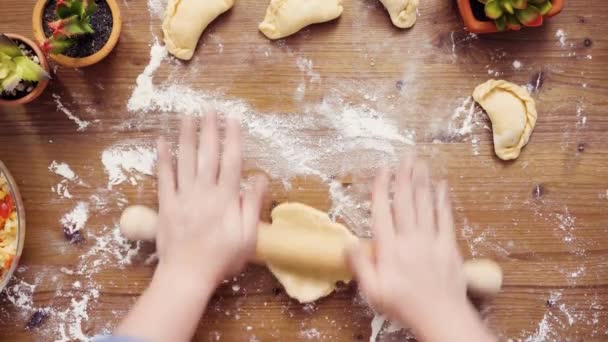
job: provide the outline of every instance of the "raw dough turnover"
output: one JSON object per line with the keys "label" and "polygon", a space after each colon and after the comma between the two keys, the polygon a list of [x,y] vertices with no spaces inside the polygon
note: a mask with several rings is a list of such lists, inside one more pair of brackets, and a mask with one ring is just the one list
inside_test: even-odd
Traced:
{"label": "raw dough turnover", "polygon": [[[351,274],[341,274],[334,272],[326,273],[319,271],[305,271],[296,267],[292,268],[280,267],[269,264],[267,266],[283,286],[289,296],[297,300],[302,303],[308,303],[329,295],[335,288],[336,282],[341,281],[348,283],[351,279]],[[324,231],[329,230],[342,235],[350,243],[356,243],[357,239],[349,230],[342,225],[332,221],[326,213],[305,205],[298,203],[285,203],[276,207],[271,214],[274,226],[301,228],[305,228],[318,231]],[[289,245],[289,240],[284,242]]]}
{"label": "raw dough turnover", "polygon": [[169,0],[166,11],[162,27],[164,35],[164,41],[169,52],[178,58],[185,60],[191,59],[200,37],[205,28],[217,17],[231,8],[234,4],[235,0]]}
{"label": "raw dough turnover", "polygon": [[482,108],[486,111],[492,123],[493,136],[495,153],[500,159],[507,160],[517,159],[522,149],[528,142],[536,123],[537,117],[537,113],[534,101],[527,90],[515,84],[502,80],[490,80],[474,88],[473,99],[480,104]]}
{"label": "raw dough turnover", "polygon": [[415,23],[417,18],[417,9],[419,4],[419,0],[380,0],[388,12],[391,18],[392,23],[396,26],[400,28],[408,28],[412,27]]}
{"label": "raw dough turnover", "polygon": [[342,13],[343,9],[342,4],[342,0],[271,0],[266,12],[266,15],[263,21],[259,26],[259,30],[270,39],[279,39],[294,34],[303,28],[312,24],[326,22],[338,18]]}

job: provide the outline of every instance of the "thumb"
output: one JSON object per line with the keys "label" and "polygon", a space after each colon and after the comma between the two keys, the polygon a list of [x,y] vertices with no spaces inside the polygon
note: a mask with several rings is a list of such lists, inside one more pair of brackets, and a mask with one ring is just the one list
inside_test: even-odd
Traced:
{"label": "thumb", "polygon": [[360,242],[359,242],[348,247],[346,253],[348,265],[354,276],[357,279],[359,288],[365,297],[370,303],[374,307],[382,306],[379,290],[379,280],[376,268],[373,260],[373,256],[368,253],[367,248]]}

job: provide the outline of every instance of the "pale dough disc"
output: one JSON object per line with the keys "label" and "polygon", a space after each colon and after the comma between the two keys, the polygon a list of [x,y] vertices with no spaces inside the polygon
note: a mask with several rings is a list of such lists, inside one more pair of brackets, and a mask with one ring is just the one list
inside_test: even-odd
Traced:
{"label": "pale dough disc", "polygon": [[343,9],[342,4],[342,0],[271,0],[266,12],[263,22],[259,24],[259,29],[264,35],[270,39],[279,39],[294,34],[303,28],[312,24],[320,23],[332,20],[338,18],[342,13]]}
{"label": "pale dough disc", "polygon": [[[268,264],[267,266],[283,286],[289,296],[303,303],[311,302],[326,296],[335,290],[336,284],[339,281],[346,283],[350,282],[352,275],[335,273],[329,274],[321,272],[304,272],[295,268],[290,268],[278,267]],[[285,203],[276,207],[272,212],[273,225],[284,227],[294,226],[296,228],[307,228],[311,230],[322,231],[330,230],[344,235],[344,239],[355,242],[357,239],[347,228],[340,224],[333,222],[326,213],[305,205],[298,203]]]}
{"label": "pale dough disc", "polygon": [[164,41],[169,52],[178,58],[189,61],[192,57],[200,37],[202,33],[209,24],[221,14],[230,9],[234,4],[236,0],[169,0],[162,26],[164,37]]}
{"label": "pale dough disc", "polygon": [[515,84],[502,80],[490,80],[478,86],[477,86],[473,93],[473,97],[487,113],[492,123],[493,136],[495,153],[500,158],[504,160],[509,160],[516,159],[519,155],[522,149],[528,142],[536,123],[537,117],[537,113],[535,103],[527,90]]}

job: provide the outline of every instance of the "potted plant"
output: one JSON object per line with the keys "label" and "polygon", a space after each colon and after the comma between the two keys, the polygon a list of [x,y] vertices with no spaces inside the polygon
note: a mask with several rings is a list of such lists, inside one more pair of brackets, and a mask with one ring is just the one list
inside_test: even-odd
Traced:
{"label": "potted plant", "polygon": [[49,76],[49,67],[47,59],[39,47],[31,40],[19,35],[11,34],[0,34],[0,105],[8,104],[13,105],[25,104],[30,102],[40,96],[48,84]]}
{"label": "potted plant", "polygon": [[115,0],[37,0],[33,14],[33,29],[35,38],[40,43],[42,50],[49,54],[52,59],[62,65],[76,68],[90,66],[100,61],[108,55],[117,44],[121,29],[122,23],[119,7]]}
{"label": "potted plant", "polygon": [[563,8],[565,0],[457,0],[459,11],[464,21],[465,27],[469,32],[476,33],[491,33],[509,30],[518,30],[525,26],[532,27],[541,26],[545,18],[554,16],[561,12]]}

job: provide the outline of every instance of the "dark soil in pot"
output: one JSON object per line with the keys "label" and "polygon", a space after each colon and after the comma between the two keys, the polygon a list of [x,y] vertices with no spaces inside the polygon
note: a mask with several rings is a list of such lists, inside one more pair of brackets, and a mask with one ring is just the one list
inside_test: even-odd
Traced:
{"label": "dark soil in pot", "polygon": [[[98,6],[97,11],[92,15],[90,23],[95,33],[83,35],[75,39],[75,43],[63,52],[62,54],[69,57],[78,58],[86,57],[91,55],[102,49],[108,40],[111,34],[113,25],[113,20],[111,10],[106,1],[102,0],[94,0]],[[56,0],[49,0],[46,4],[44,11],[43,22],[44,33],[47,37],[51,36],[52,30],[48,27],[48,23],[57,20],[55,14]]]}
{"label": "dark soil in pot", "polygon": [[[35,88],[39,82],[34,82],[22,80],[13,91],[9,93],[4,91],[0,93],[0,97],[4,100],[16,100],[24,97],[31,93]],[[19,40],[12,39],[19,47],[24,54],[26,56],[38,64],[41,64],[35,52],[31,47]]]}
{"label": "dark soil in pot", "polygon": [[486,17],[485,13],[484,4],[480,2],[477,0],[470,0],[471,6],[475,19],[479,21],[493,21],[487,17]]}

